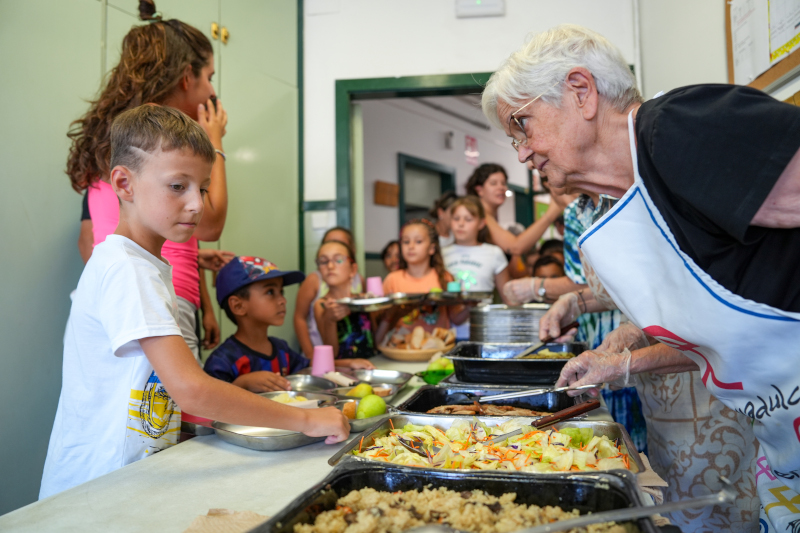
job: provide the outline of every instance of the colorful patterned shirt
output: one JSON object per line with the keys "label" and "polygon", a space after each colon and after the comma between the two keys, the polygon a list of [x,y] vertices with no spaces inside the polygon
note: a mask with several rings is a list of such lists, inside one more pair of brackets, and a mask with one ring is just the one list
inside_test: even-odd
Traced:
{"label": "colorful patterned shirt", "polygon": [[309,366],[309,360],[293,351],[284,340],[273,337],[267,337],[273,346],[273,355],[269,356],[252,349],[238,340],[232,335],[215,350],[206,361],[204,368],[205,372],[212,376],[227,382],[232,382],[241,375],[257,371],[269,371],[284,376],[297,372]]}

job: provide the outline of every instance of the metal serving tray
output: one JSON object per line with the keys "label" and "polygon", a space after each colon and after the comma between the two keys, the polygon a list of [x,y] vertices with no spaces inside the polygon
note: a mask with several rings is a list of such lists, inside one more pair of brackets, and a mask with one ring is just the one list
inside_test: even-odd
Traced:
{"label": "metal serving tray", "polygon": [[451,292],[432,292],[427,295],[427,301],[434,304],[443,305],[458,305],[470,303],[475,303],[479,304],[492,302],[495,294],[491,291],[473,291]]}
{"label": "metal serving tray", "polygon": [[[387,412],[382,415],[363,419],[353,419],[349,420],[351,433],[357,433],[362,432],[375,424],[380,420],[391,415],[388,411],[396,409],[393,406],[387,403]],[[347,403],[355,403],[357,409],[360,398],[352,398],[345,400],[339,400],[335,403],[335,407],[342,410]]]}
{"label": "metal serving tray", "polygon": [[338,386],[337,384],[332,381],[319,377],[308,374],[295,374],[284,377],[289,381],[293,391],[298,392],[320,392],[329,390]]}
{"label": "metal serving tray", "polygon": [[[456,376],[459,381],[467,383],[485,383],[509,385],[550,385],[556,382],[563,367],[569,359],[513,359],[516,355],[532,345],[529,343],[509,343],[505,344],[474,342],[461,342],[445,356],[453,361]],[[582,343],[568,343],[571,352],[577,355],[586,349],[586,345]]]}
{"label": "metal serving tray", "polygon": [[[641,507],[643,503],[636,487],[635,477],[628,472],[620,470],[604,473],[578,474],[523,474],[477,471],[468,473],[439,470],[421,471],[407,467],[372,463],[346,463],[337,467],[324,479],[298,497],[268,521],[255,527],[250,533],[294,533],[295,524],[312,523],[320,513],[335,508],[337,500],[352,491],[367,487],[388,492],[419,490],[424,486],[443,487],[456,492],[479,490],[495,496],[516,492],[516,503],[542,506],[558,506],[567,511],[577,509],[582,514],[632,507]],[[645,533],[659,532],[649,517],[631,523],[629,531]]]}
{"label": "metal serving tray", "polygon": [[423,302],[428,295],[424,293],[415,294],[403,293],[398,292],[387,295],[394,305],[414,304]]}
{"label": "metal serving tray", "polygon": [[411,373],[391,370],[352,370],[348,369],[344,372],[361,382],[397,385],[399,390],[403,388],[413,376]]}
{"label": "metal serving tray", "polygon": [[[370,462],[372,460],[354,456],[350,453],[361,445],[365,448],[373,446],[376,438],[387,436],[394,428],[401,428],[409,423],[417,425],[431,425],[445,432],[454,423],[464,418],[457,416],[393,414],[364,431],[363,445],[360,439],[352,439],[327,461],[332,467],[342,461]],[[620,424],[612,422],[594,421],[566,421],[555,424],[555,428],[591,428],[597,436],[606,436],[612,440],[620,440],[621,451],[629,456],[631,472],[636,473],[644,471],[644,466],[625,428]],[[491,427],[501,424],[510,420],[532,420],[536,417],[473,417]],[[408,468],[427,470],[439,470],[430,468],[409,466]],[[461,472],[469,472],[473,470],[450,470]]]}
{"label": "metal serving tray", "polygon": [[[427,385],[420,388],[408,399],[396,408],[399,413],[408,414],[426,414],[428,410],[443,405],[469,405],[473,403],[464,395],[470,395],[478,397],[513,392],[513,390],[503,389],[465,388],[446,388]],[[576,400],[565,393],[552,392],[545,394],[492,402],[492,405],[511,406],[552,413],[568,408],[576,404]],[[455,417],[471,417],[475,415],[447,415]]]}
{"label": "metal serving tray", "polygon": [[387,309],[393,306],[392,299],[387,297],[357,298],[349,298],[336,299],[336,303],[347,306],[352,312],[375,312]]}

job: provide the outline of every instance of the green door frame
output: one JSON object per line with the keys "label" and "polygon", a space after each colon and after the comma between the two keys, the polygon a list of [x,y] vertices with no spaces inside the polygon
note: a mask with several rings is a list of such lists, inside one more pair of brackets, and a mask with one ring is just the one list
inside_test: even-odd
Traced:
{"label": "green door frame", "polygon": [[335,86],[336,189],[336,200],[337,224],[346,227],[352,227],[351,201],[351,135],[350,106],[353,101],[361,100],[406,97],[438,96],[472,94],[481,92],[492,72],[476,73],[361,79],[337,80]]}
{"label": "green door frame", "polygon": [[440,195],[449,190],[455,190],[456,168],[444,165],[398,152],[398,174],[399,196],[398,208],[399,220],[399,227],[402,228],[405,223],[404,217],[405,213],[405,169],[407,164],[439,173],[441,180]]}

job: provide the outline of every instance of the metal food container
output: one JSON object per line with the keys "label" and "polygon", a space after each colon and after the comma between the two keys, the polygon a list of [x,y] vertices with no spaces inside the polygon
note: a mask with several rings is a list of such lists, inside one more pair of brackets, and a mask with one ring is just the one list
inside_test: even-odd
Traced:
{"label": "metal food container", "polygon": [[[577,509],[583,514],[643,506],[633,474],[619,470],[607,473],[575,474],[523,474],[477,471],[466,473],[438,470],[423,471],[401,466],[371,463],[346,463],[337,467],[323,480],[305,492],[266,522],[255,527],[250,533],[294,533],[295,524],[312,523],[320,513],[335,508],[337,500],[352,491],[367,487],[388,492],[419,490],[424,486],[443,487],[456,492],[479,490],[495,496],[510,493],[516,493],[515,503],[543,506],[558,506],[567,511]],[[649,517],[630,522],[628,532],[657,533],[657,529]]]}
{"label": "metal food container", "polygon": [[[351,433],[357,433],[362,432],[375,424],[380,420],[389,416],[389,410],[395,410],[392,405],[387,404],[387,412],[382,415],[363,419],[349,419]],[[340,410],[343,410],[344,406],[349,403],[355,403],[357,409],[360,398],[353,398],[346,400],[339,400],[335,403],[335,407]]]}
{"label": "metal food container", "polygon": [[[354,456],[350,453],[362,446],[366,448],[374,445],[376,439],[387,435],[395,428],[401,428],[410,423],[417,425],[431,425],[445,432],[455,422],[464,418],[456,416],[393,414],[365,431],[362,439],[353,439],[329,459],[328,463],[332,466],[344,461],[371,462],[372,460]],[[596,436],[606,436],[612,440],[619,440],[619,445],[622,452],[628,455],[630,462],[631,472],[636,473],[644,471],[644,466],[625,428],[620,424],[612,422],[596,421],[566,421],[555,424],[555,428],[591,428]],[[473,417],[491,427],[496,426],[508,421],[523,419],[532,420],[536,417]],[[440,470],[431,468],[408,466],[417,470]],[[448,470],[452,472],[470,472],[473,470]]]}
{"label": "metal food container", "polygon": [[[471,341],[460,343],[446,355],[453,362],[456,378],[464,383],[514,385],[551,385],[557,381],[561,370],[569,359],[514,359],[515,356],[531,346],[531,343],[484,343]],[[585,343],[562,343],[551,345],[559,350],[570,351],[577,356],[587,349]]]}
{"label": "metal food container", "polygon": [[319,377],[308,374],[295,374],[284,377],[289,381],[293,391],[300,392],[314,392],[325,391],[337,387],[338,385],[332,381]]}
{"label": "metal food container", "polygon": [[[426,414],[428,410],[443,405],[467,405],[472,403],[471,397],[479,397],[505,393],[515,391],[508,389],[461,388],[447,388],[432,386],[423,386],[404,402],[396,408],[399,413],[408,414]],[[577,403],[575,398],[569,396],[565,393],[551,392],[546,394],[495,401],[484,405],[513,406],[538,411],[553,413],[571,407]],[[446,415],[456,417],[471,417],[475,415]]]}
{"label": "metal food container", "polygon": [[387,297],[357,298],[348,298],[337,299],[335,303],[346,305],[352,312],[375,312],[387,309],[393,306],[392,299]]}
{"label": "metal food container", "polygon": [[397,385],[398,390],[403,388],[413,376],[411,373],[392,370],[351,370],[349,369],[345,372],[360,382]]}
{"label": "metal food container", "polygon": [[474,342],[497,343],[529,343],[538,342],[539,320],[550,308],[549,304],[534,303],[515,307],[499,304],[477,306],[470,310],[470,340]]}

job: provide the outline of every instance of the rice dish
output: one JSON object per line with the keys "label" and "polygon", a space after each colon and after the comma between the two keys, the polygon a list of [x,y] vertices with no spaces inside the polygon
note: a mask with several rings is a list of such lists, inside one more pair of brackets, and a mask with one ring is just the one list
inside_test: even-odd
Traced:
{"label": "rice dish", "polygon": [[[323,512],[317,516],[313,524],[295,524],[293,533],[397,533],[428,524],[439,524],[474,533],[508,533],[522,529],[580,516],[578,510],[565,511],[559,507],[515,504],[516,493],[507,493],[497,498],[479,490],[456,492],[442,487],[434,489],[429,486],[419,490],[391,493],[368,488],[353,491],[338,500],[335,509]],[[568,530],[574,533],[625,533],[628,529],[612,522]]]}

